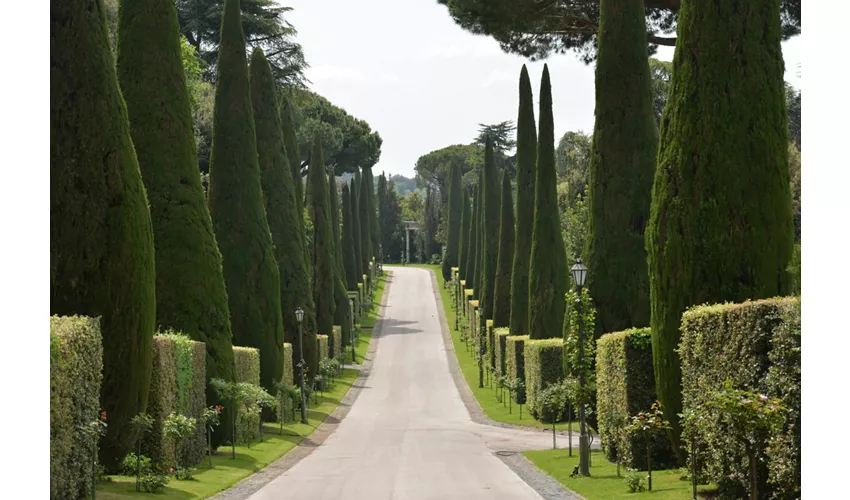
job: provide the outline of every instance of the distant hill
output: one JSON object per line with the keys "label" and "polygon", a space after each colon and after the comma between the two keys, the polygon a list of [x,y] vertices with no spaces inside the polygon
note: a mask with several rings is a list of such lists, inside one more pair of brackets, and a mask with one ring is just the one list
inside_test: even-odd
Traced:
{"label": "distant hill", "polygon": [[395,175],[391,175],[390,180],[394,182],[396,192],[402,197],[405,197],[415,190],[416,190],[416,183],[415,178],[408,178],[402,175],[396,174]]}

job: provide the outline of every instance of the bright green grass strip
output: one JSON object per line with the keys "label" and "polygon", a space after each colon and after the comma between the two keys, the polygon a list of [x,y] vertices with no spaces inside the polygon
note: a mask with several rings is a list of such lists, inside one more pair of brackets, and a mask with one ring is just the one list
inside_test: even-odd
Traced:
{"label": "bright green grass strip", "polygon": [[[440,265],[413,264],[408,266],[430,269],[435,272],[439,292],[458,361],[465,379],[472,392],[485,414],[493,421],[524,426],[551,429],[551,424],[539,422],[534,419],[528,414],[525,406],[523,406],[521,419],[518,406],[514,404],[508,406],[506,397],[504,402],[499,402],[496,398],[496,390],[487,386],[487,375],[485,371],[485,388],[478,388],[478,366],[471,343],[468,347],[460,338],[460,332],[454,330],[455,322],[455,314],[450,289],[445,288]],[[568,429],[567,422],[556,424],[556,430],[560,431]],[[579,427],[577,422],[572,422],[572,429],[577,432]],[[574,449],[578,447],[577,436],[573,443]],[[566,437],[559,437],[558,441],[566,443]],[[467,320],[462,317],[459,324]]]}
{"label": "bright green grass strip", "polygon": [[[378,311],[385,289],[386,279],[386,275],[376,277],[375,284],[375,290],[373,294],[373,308],[364,315],[361,322],[359,340],[355,346],[356,363],[362,363],[368,350],[373,332],[374,326],[378,318]],[[346,362],[350,362],[350,348],[346,358]]]}
{"label": "bright green grass strip", "polygon": [[[653,492],[629,493],[623,477],[617,477],[617,466],[606,460],[601,452],[594,451],[591,458],[590,477],[569,478],[570,474],[578,463],[578,453],[569,458],[567,450],[541,450],[522,453],[537,466],[570,489],[590,500],[628,498],[650,498],[658,500],[684,500],[692,498],[692,486],[690,481],[679,479],[686,473],[685,469],[677,469],[653,471]],[[717,487],[699,485],[698,492],[714,491]],[[621,475],[625,476],[628,472],[625,468],[621,468]],[[638,472],[645,478],[646,472]]]}

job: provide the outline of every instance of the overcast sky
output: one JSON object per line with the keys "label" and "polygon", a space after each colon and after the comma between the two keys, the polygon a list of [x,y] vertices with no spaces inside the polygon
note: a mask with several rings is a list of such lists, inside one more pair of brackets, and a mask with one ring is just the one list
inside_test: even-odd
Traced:
{"label": "overcast sky", "polygon": [[[287,18],[295,27],[310,67],[306,73],[313,89],[350,113],[367,121],[383,137],[382,156],[374,171],[413,176],[415,162],[421,155],[452,144],[469,143],[474,139],[479,123],[496,123],[506,120],[516,120],[518,101],[518,79],[522,63],[527,63],[536,103],[538,99],[540,78],[544,61],[532,63],[518,56],[504,53],[492,38],[473,35],[454,23],[445,7],[432,0],[277,0],[294,8]],[[594,120],[594,67],[582,64],[574,54],[552,55],[547,61],[552,82],[556,141],[566,131],[582,130],[591,134]],[[797,65],[802,61],[802,35],[783,45],[787,81],[798,88]],[[656,58],[672,60],[673,48],[662,47]]]}

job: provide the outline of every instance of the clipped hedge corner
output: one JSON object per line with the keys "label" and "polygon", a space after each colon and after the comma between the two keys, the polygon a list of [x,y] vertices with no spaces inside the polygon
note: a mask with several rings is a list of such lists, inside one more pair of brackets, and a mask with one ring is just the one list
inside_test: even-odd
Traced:
{"label": "clipped hedge corner", "polygon": [[509,327],[501,327],[493,329],[494,342],[493,343],[494,350],[495,366],[501,375],[506,375],[506,340],[510,333]]}
{"label": "clipped hedge corner", "polygon": [[341,355],[342,351],[342,327],[338,325],[334,325],[332,331],[332,336],[330,339],[332,346],[329,348],[333,355],[332,358],[337,358]]}
{"label": "clipped hedge corner", "polygon": [[260,354],[259,349],[248,347],[233,346],[236,382],[247,382],[259,386],[260,384]]}
{"label": "clipped hedge corner", "polygon": [[283,343],[284,350],[283,348],[284,355],[283,357],[284,361],[283,378],[284,383],[290,386],[294,385],[294,375],[293,352],[293,347],[291,343]]}
{"label": "clipped hedge corner", "polygon": [[[634,415],[642,411],[647,411],[656,399],[650,329],[645,328],[605,334],[597,341],[596,358],[596,379],[598,428],[601,444],[609,460],[631,468],[646,470],[646,443],[643,438],[629,435],[624,431]],[[653,469],[661,469],[676,466],[676,458],[667,436],[656,436],[651,445]]]}
{"label": "clipped hedge corner", "polygon": [[328,335],[318,334],[317,336],[317,340],[319,351],[319,360],[325,359],[329,357],[329,339]]}
{"label": "clipped hedge corner", "polygon": [[50,499],[74,500],[85,497],[91,488],[91,467],[94,451],[80,428],[98,419],[100,406],[99,399],[102,377],[102,362],[103,352],[99,319],[80,316],[63,317],[50,316],[51,346],[50,373]]}
{"label": "clipped hedge corner", "polygon": [[142,454],[150,458],[153,464],[161,470],[166,470],[176,464],[176,456],[173,442],[163,435],[164,421],[170,413],[179,411],[178,402],[177,363],[176,342],[168,336],[156,335],[153,339],[153,346],[151,380],[148,398],[147,412],[154,420],[153,428],[142,437]]}
{"label": "clipped hedge corner", "polygon": [[[509,380],[520,379],[524,384],[525,380],[525,372],[524,353],[525,343],[531,338],[527,335],[512,335],[506,337],[506,369]],[[526,392],[524,388],[514,394],[514,403],[523,404],[526,402]]]}
{"label": "clipped hedge corner", "polygon": [[540,410],[537,400],[539,393],[550,384],[562,380],[564,376],[563,365],[563,339],[549,339],[529,340],[525,342],[525,349],[524,353],[526,394],[528,409],[529,413],[536,419],[541,420]]}

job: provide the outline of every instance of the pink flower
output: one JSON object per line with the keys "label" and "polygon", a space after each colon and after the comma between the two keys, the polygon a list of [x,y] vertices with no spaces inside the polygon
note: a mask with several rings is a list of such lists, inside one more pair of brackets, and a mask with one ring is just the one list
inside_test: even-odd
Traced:
{"label": "pink flower", "polygon": [[766,395],[760,394],[759,397],[759,401],[762,402],[766,402],[768,401],[768,397]]}

